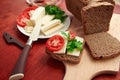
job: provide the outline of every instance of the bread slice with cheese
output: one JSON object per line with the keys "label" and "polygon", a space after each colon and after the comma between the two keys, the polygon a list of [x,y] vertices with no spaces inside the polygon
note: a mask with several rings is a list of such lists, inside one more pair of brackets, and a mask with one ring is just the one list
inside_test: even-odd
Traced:
{"label": "bread slice with cheese", "polygon": [[[48,54],[53,58],[60,61],[71,63],[76,63],[76,64],[80,62],[80,56],[82,52],[82,49],[81,51],[76,48],[71,52],[68,50],[67,49],[69,42],[73,40],[68,40],[63,36],[65,35],[59,34],[60,35],[64,38],[64,44],[62,48],[63,49],[61,49],[57,51],[50,51],[47,47],[46,50],[47,55]],[[78,45],[82,47],[83,50],[84,43],[84,39],[80,37],[76,36],[75,39],[76,40],[81,42],[81,45]]]}

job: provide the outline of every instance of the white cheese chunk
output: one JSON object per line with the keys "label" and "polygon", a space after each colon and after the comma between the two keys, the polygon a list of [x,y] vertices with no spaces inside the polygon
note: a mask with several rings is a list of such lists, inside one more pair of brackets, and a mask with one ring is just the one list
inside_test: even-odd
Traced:
{"label": "white cheese chunk", "polygon": [[44,32],[48,30],[61,23],[61,21],[57,19],[56,19],[54,20],[53,20],[47,23],[46,25],[41,28],[41,31]]}
{"label": "white cheese chunk", "polygon": [[25,32],[30,33],[33,31],[33,26],[25,26],[24,30],[25,28]]}
{"label": "white cheese chunk", "polygon": [[42,26],[43,26],[53,19],[55,16],[56,15],[45,15],[42,19]]}
{"label": "white cheese chunk", "polygon": [[26,26],[33,26],[33,28],[35,24],[34,24],[32,20],[27,20],[26,22]]}
{"label": "white cheese chunk", "polygon": [[[67,55],[78,56],[80,55],[80,51],[76,49],[75,48],[73,52],[67,52]],[[84,39],[77,36],[76,37],[77,41],[81,41],[83,43],[84,40],[82,40]]]}
{"label": "white cheese chunk", "polygon": [[34,13],[31,17],[30,20],[32,20],[36,25],[37,21],[38,21],[43,17],[45,16],[45,8],[43,7],[37,7],[39,8],[35,9]]}
{"label": "white cheese chunk", "polygon": [[42,33],[47,36],[48,35],[49,35],[58,31],[64,27],[64,24],[60,23],[62,24],[59,24],[48,30],[44,32],[43,30]]}

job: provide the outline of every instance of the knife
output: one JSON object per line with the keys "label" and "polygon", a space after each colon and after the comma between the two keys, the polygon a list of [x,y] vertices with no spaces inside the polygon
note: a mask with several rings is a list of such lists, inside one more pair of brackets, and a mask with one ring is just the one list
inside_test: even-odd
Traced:
{"label": "knife", "polygon": [[6,31],[5,33],[4,31],[3,36],[7,43],[12,44],[14,43],[15,44],[21,48],[25,47],[24,46],[19,40],[8,33]]}
{"label": "knife", "polygon": [[38,40],[39,35],[41,26],[41,21],[37,22],[32,32],[29,37],[28,42],[27,40],[26,44],[23,49],[18,59],[18,61],[17,61],[15,66],[10,77],[9,76],[9,80],[18,80],[23,78],[24,76],[24,69],[27,59],[29,53],[32,46],[32,44],[33,42]]}

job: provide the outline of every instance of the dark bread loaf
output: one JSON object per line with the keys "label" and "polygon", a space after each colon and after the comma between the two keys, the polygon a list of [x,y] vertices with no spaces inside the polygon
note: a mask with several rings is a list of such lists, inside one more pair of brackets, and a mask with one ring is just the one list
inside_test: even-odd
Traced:
{"label": "dark bread loaf", "polygon": [[88,6],[87,5],[89,1],[90,0],[65,0],[66,2],[66,6],[69,11],[79,20],[82,21],[81,16],[81,11],[84,6]]}
{"label": "dark bread loaf", "polygon": [[114,5],[110,3],[106,2],[97,2],[93,4],[94,3],[92,3],[82,9],[81,13],[82,17],[82,22],[84,27],[84,31],[86,34],[99,33],[97,32],[108,31],[109,29],[109,24],[113,13]]}
{"label": "dark bread loaf", "polygon": [[91,52],[91,54],[94,58],[99,59],[104,58],[108,58],[113,57],[120,54],[120,41],[116,39],[116,38],[112,36],[108,33],[104,32],[100,32],[102,33],[98,33],[87,35],[85,36],[85,40],[87,45],[89,48]]}
{"label": "dark bread loaf", "polygon": [[66,0],[67,9],[79,20],[82,22],[84,29],[85,34],[90,34],[99,32],[103,31],[107,31],[109,29],[109,25],[113,12],[115,3],[114,0]]}

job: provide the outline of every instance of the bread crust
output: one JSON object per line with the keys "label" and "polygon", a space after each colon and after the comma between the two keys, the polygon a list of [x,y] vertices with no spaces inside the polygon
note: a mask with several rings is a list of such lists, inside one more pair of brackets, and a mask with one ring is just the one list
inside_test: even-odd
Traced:
{"label": "bread crust", "polygon": [[91,4],[92,3],[93,4],[106,2],[111,3],[113,5],[115,5],[115,1],[113,0],[65,0],[66,6],[69,11],[79,20],[82,21],[81,16],[82,18],[81,13],[82,8],[87,6]]}
{"label": "bread crust", "polygon": [[87,6],[83,8],[81,12],[82,16],[82,23],[84,27],[84,30],[85,34],[91,34],[100,32],[104,31],[108,31],[109,29],[109,24],[113,13],[114,7],[114,5],[110,3],[106,2],[102,2],[104,3],[95,3],[97,4]]}
{"label": "bread crust", "polygon": [[48,54],[53,58],[60,61],[64,62],[75,63],[76,64],[80,62],[80,55],[79,57],[73,56],[62,54],[57,54],[50,51],[46,48],[46,53]]}
{"label": "bread crust", "polygon": [[[100,32],[104,31],[108,31],[109,29],[109,25],[113,12],[115,4],[115,1],[113,0],[66,0],[67,9],[80,21],[82,22],[83,27],[85,34],[91,34]],[[91,14],[95,15],[96,16],[91,16]],[[100,16],[96,14],[100,13]],[[95,20],[97,16],[97,21],[95,21]],[[94,21],[95,22],[90,22],[90,21]],[[104,16],[105,16],[107,17],[102,17]],[[108,14],[107,16],[105,15]],[[105,10],[106,8],[106,12]],[[97,10],[99,11],[96,11]],[[90,17],[92,18],[89,18]],[[102,21],[101,19],[102,18]]]}
{"label": "bread crust", "polygon": [[86,0],[65,0],[67,9],[79,20],[82,21],[81,16],[81,11],[84,6],[88,6],[87,5],[89,1],[89,0],[84,1]]}

